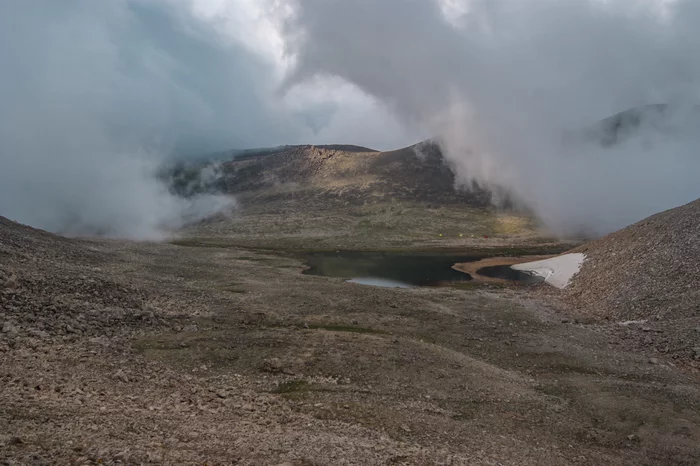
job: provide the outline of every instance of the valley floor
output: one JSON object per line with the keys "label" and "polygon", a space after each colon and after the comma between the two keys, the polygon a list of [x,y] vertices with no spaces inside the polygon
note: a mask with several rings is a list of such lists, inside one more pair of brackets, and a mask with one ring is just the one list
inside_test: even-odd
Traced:
{"label": "valley floor", "polygon": [[188,246],[236,246],[259,249],[308,251],[361,250],[447,250],[462,251],[475,248],[525,249],[529,251],[562,251],[577,244],[573,241],[568,245],[563,245],[557,240],[545,237],[532,219],[526,215],[513,212],[501,212],[458,204],[437,206],[418,202],[396,201],[359,205],[336,202],[330,203],[323,196],[319,199],[286,199],[275,202],[243,202],[233,218],[207,222],[187,229],[175,243]]}
{"label": "valley floor", "polygon": [[258,464],[317,465],[342,464],[560,465],[567,464],[696,464],[700,454],[700,376],[690,368],[677,367],[631,347],[603,326],[579,322],[524,288],[438,288],[382,289],[347,283],[340,279],[302,275],[303,263],[293,256],[218,244],[157,244],[97,241],[85,244],[107,259],[99,264],[75,266],[64,272],[78,280],[103,280],[131,290],[144,304],[144,311],[121,314],[111,303],[102,303],[97,318],[89,308],[96,298],[84,295],[70,320],[53,327],[46,322],[63,317],[6,306],[0,348],[0,464]]}

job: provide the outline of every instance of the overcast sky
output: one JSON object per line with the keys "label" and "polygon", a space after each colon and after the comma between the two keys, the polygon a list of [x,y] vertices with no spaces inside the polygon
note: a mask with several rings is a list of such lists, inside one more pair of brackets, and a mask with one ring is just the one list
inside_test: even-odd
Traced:
{"label": "overcast sky", "polygon": [[[305,143],[351,143],[379,149],[401,148],[432,136],[438,138],[460,180],[508,188],[537,213],[552,231],[566,235],[582,230],[603,234],[663,209],[700,198],[698,139],[683,113],[697,103],[700,80],[700,1],[681,0],[0,0],[0,163],[0,214],[29,224],[69,234],[99,233],[140,238],[158,237],[163,229],[234,204],[231,199],[214,196],[188,201],[175,198],[153,177],[159,164],[173,154],[192,156],[218,150]],[[651,131],[613,149],[562,144],[562,134],[631,107],[662,102],[674,103],[674,127],[670,134]]]}

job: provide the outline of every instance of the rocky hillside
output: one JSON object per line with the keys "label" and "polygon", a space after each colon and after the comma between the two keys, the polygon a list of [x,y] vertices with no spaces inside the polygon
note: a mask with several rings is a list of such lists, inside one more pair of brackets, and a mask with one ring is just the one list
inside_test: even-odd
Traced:
{"label": "rocky hillside", "polygon": [[700,199],[686,205],[660,213],[603,238],[571,251],[585,253],[587,258],[577,276],[572,280],[567,299],[586,314],[618,321],[640,321],[640,338],[651,340],[653,335],[667,351],[684,353],[695,358],[694,351],[700,347]]}
{"label": "rocky hillside", "polygon": [[79,335],[95,336],[107,334],[112,335],[126,327],[136,328],[152,324],[158,319],[153,313],[146,310],[144,293],[136,290],[126,282],[103,274],[101,266],[109,258],[96,247],[92,248],[90,243],[64,238],[11,221],[0,216],[0,323],[2,330],[0,337],[0,352],[3,348],[35,344],[38,339],[44,342],[68,340]]}
{"label": "rocky hillside", "polygon": [[[208,189],[234,194],[244,203],[249,202],[255,204],[293,199],[345,205],[359,205],[376,204],[385,201],[419,201],[437,205],[458,204],[486,207],[490,201],[490,194],[483,190],[464,190],[455,188],[455,176],[443,157],[437,145],[428,142],[404,149],[388,152],[380,152],[357,146],[290,146],[236,155],[218,165],[216,179],[207,185]],[[186,193],[193,187],[201,188],[199,171],[202,167],[177,167],[173,181],[178,191]]]}

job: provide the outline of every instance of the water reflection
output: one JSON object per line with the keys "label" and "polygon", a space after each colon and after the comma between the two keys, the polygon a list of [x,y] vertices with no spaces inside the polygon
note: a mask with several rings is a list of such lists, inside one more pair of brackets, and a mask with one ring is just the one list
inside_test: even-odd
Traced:
{"label": "water reflection", "polygon": [[405,253],[359,252],[346,251],[333,253],[315,253],[307,256],[307,262],[310,268],[303,273],[307,274],[346,278],[351,279],[356,283],[369,284],[376,286],[384,286],[376,280],[388,281],[404,286],[437,286],[444,283],[469,281],[473,278],[468,274],[452,269],[453,264],[460,262],[469,262],[481,259],[481,256],[427,253]]}
{"label": "water reflection", "polygon": [[477,270],[478,275],[491,278],[498,278],[511,281],[515,281],[525,283],[540,283],[544,281],[544,278],[531,274],[527,272],[514,269],[509,265],[498,265],[496,266],[489,266],[481,268]]}
{"label": "water reflection", "polygon": [[362,277],[360,278],[354,278],[346,281],[353,283],[364,285],[380,287],[389,288],[413,288],[413,286],[409,284],[403,282],[392,280],[374,277]]}

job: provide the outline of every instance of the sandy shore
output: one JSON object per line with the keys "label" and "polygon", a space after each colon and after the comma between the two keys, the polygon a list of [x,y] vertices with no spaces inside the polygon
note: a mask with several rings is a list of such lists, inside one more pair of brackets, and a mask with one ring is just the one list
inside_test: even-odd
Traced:
{"label": "sandy shore", "polygon": [[543,255],[539,256],[502,257],[493,257],[474,262],[459,263],[455,264],[452,268],[461,272],[467,273],[471,275],[475,281],[485,283],[497,283],[502,284],[511,282],[505,279],[488,277],[478,274],[478,270],[487,267],[507,265],[513,265],[526,263],[548,259],[557,256],[551,255]]}

